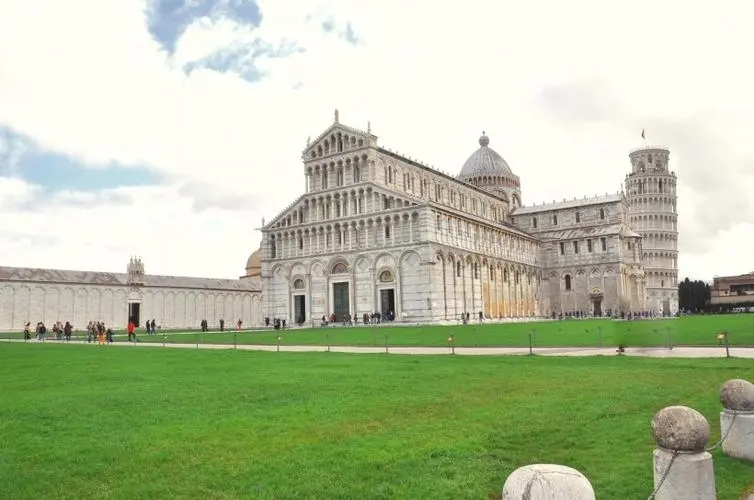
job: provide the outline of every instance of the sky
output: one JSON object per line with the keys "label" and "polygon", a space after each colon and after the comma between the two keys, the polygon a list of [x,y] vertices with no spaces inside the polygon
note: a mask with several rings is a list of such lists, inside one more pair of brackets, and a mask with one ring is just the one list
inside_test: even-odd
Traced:
{"label": "sky", "polygon": [[147,273],[231,278],[243,275],[247,256],[259,246],[261,219],[270,220],[305,191],[301,154],[309,137],[316,137],[331,124],[337,108],[341,123],[365,130],[368,122],[381,145],[455,175],[476,147],[482,130],[521,180],[524,205],[619,191],[630,168],[628,152],[643,145],[640,135],[644,128],[648,143],[667,146],[679,181],[679,278],[702,279],[754,271],[751,253],[754,236],[754,75],[748,63],[754,38],[748,22],[754,10],[745,0],[723,0],[710,4],[667,0],[612,2],[597,0],[468,1],[447,5],[421,0],[69,0],[1,0],[0,15],[0,265],[124,272],[130,255],[142,256]]}

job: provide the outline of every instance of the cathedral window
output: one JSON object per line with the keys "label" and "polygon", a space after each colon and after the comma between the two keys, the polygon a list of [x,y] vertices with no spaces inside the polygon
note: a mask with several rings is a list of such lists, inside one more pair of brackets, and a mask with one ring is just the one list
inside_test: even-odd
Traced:
{"label": "cathedral window", "polygon": [[509,278],[508,273],[508,269],[504,269],[503,276],[503,281],[507,283]]}
{"label": "cathedral window", "polygon": [[600,238],[601,242],[602,252],[607,251],[607,239],[604,237]]}
{"label": "cathedral window", "polygon": [[553,225],[557,225],[558,223],[558,219],[557,215],[553,215]]}
{"label": "cathedral window", "polygon": [[559,245],[560,255],[564,255],[565,253],[565,247],[564,242],[560,242]]}
{"label": "cathedral window", "polygon": [[436,215],[436,231],[441,231],[441,217],[438,213],[438,215]]}
{"label": "cathedral window", "polygon": [[575,219],[576,223],[580,223],[581,221],[580,212],[576,212],[575,215]]}
{"label": "cathedral window", "polygon": [[536,217],[533,217],[532,220],[532,227],[536,229],[537,227],[538,222]]}
{"label": "cathedral window", "polygon": [[590,240],[587,240],[587,249],[589,253],[593,252],[593,246],[591,238]]}
{"label": "cathedral window", "polygon": [[328,175],[326,171],[324,171],[322,175],[322,187],[323,189],[327,189],[328,187]]}
{"label": "cathedral window", "polygon": [[385,228],[384,235],[385,233],[385,238],[386,240],[390,239],[391,235],[390,225],[386,225]]}
{"label": "cathedral window", "polygon": [[301,250],[303,250],[303,237],[299,235],[298,238],[298,248]]}
{"label": "cathedral window", "polygon": [[567,274],[564,278],[565,284],[565,289],[566,291],[570,291],[571,289],[571,276]]}
{"label": "cathedral window", "polygon": [[663,184],[662,179],[659,179],[658,182],[658,191],[659,193],[663,193]]}
{"label": "cathedral window", "polygon": [[605,219],[605,211],[602,207],[599,212],[600,219],[603,220]]}
{"label": "cathedral window", "polygon": [[479,265],[478,263],[474,263],[474,277],[475,279],[479,279]]}
{"label": "cathedral window", "polygon": [[457,261],[456,266],[456,273],[457,277],[461,277],[462,273],[461,263]]}
{"label": "cathedral window", "polygon": [[574,254],[578,254],[579,252],[579,242],[577,241],[575,241],[573,242]]}
{"label": "cathedral window", "polygon": [[393,171],[392,166],[388,166],[388,177],[387,181],[388,183],[392,183],[393,181]]}

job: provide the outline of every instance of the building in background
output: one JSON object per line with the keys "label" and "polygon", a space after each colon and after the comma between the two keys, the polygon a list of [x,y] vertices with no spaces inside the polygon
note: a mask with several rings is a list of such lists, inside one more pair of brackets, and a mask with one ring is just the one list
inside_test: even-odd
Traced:
{"label": "building in background", "polygon": [[750,307],[754,306],[754,272],[734,276],[714,277],[710,295],[710,305],[715,306],[721,306],[725,308],[746,307]]}
{"label": "building in background", "polygon": [[22,330],[25,322],[31,322],[32,326],[41,321],[50,326],[54,323],[70,321],[76,329],[85,329],[89,321],[100,321],[117,329],[125,328],[130,317],[140,326],[152,319],[163,328],[198,328],[201,321],[205,318],[210,326],[217,327],[221,318],[229,328],[240,319],[247,326],[261,326],[261,289],[259,276],[250,276],[245,279],[219,279],[148,275],[141,260],[132,258],[128,264],[126,273],[112,273],[30,268],[0,267],[0,330]]}

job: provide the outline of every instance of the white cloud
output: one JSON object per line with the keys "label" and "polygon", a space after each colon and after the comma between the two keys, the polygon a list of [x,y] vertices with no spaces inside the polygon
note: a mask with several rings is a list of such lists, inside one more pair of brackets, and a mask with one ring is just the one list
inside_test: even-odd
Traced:
{"label": "white cloud", "polygon": [[[522,181],[525,203],[617,191],[629,168],[628,150],[640,146],[639,131],[646,127],[649,141],[667,143],[680,181],[681,274],[702,277],[746,270],[746,264],[731,252],[751,245],[752,204],[718,198],[728,190],[733,198],[754,190],[754,160],[749,145],[754,103],[750,93],[754,78],[745,63],[754,40],[747,23],[753,10],[746,1],[724,0],[704,9],[678,0],[638,0],[622,5],[594,0],[499,3],[471,0],[449,9],[428,1],[259,1],[263,22],[256,30],[227,19],[199,19],[186,29],[170,58],[148,34],[144,1],[129,0],[46,2],[30,0],[5,0],[0,7],[0,123],[27,135],[42,147],[94,163],[147,164],[167,175],[172,184],[153,192],[128,190],[134,201],[105,202],[93,210],[62,199],[44,215],[25,207],[0,214],[4,221],[12,214],[15,230],[69,236],[44,250],[13,251],[15,265],[122,267],[128,253],[140,251],[152,272],[217,275],[238,275],[259,236],[253,230],[262,216],[271,218],[304,190],[300,154],[307,140],[329,125],[334,108],[339,108],[342,122],[366,129],[367,119],[384,145],[456,174],[484,129]],[[186,76],[180,67],[228,47],[252,41],[256,36],[273,45],[292,40],[307,51],[288,57],[256,60],[255,64],[269,76],[251,84],[232,74],[199,69]],[[224,197],[232,205],[248,199],[248,206],[211,217],[192,208],[200,206],[200,185],[213,201]],[[329,19],[342,28],[350,20],[362,44],[353,46],[320,28]],[[711,245],[700,243],[710,229],[702,226],[726,221]],[[715,190],[705,189],[704,175],[712,176]],[[18,244],[3,237],[0,243],[19,250]],[[80,237],[100,233],[104,238]]]}

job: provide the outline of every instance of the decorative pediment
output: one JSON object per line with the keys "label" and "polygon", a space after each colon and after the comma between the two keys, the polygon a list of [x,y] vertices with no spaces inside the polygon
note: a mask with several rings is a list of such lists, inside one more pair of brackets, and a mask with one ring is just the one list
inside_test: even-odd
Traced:
{"label": "decorative pediment", "polygon": [[372,135],[370,130],[365,131],[344,125],[339,122],[339,118],[336,110],[335,122],[322,133],[313,140],[308,139],[306,147],[302,153],[302,157],[304,161],[313,161],[318,159],[359,149],[369,145],[377,137]]}

